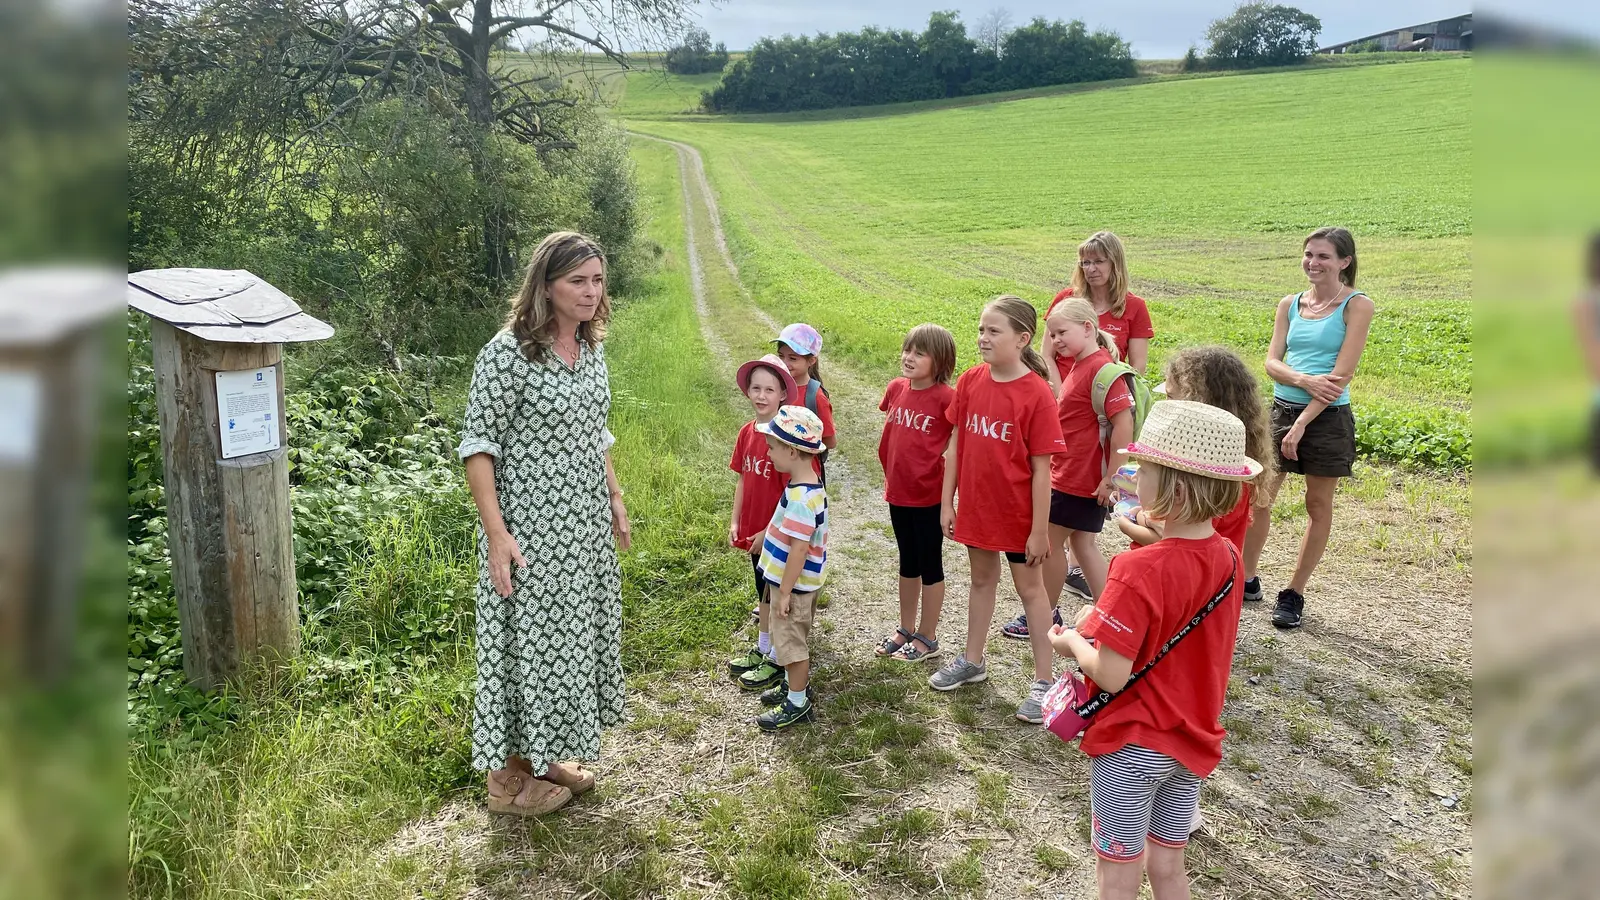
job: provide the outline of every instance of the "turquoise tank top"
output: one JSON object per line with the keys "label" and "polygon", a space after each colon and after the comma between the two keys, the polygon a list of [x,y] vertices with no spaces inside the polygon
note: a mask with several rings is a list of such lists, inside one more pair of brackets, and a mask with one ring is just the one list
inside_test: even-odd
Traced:
{"label": "turquoise tank top", "polygon": [[[1291,305],[1284,363],[1297,372],[1314,375],[1324,375],[1332,373],[1346,334],[1345,309],[1351,298],[1365,293],[1355,290],[1328,315],[1317,319],[1306,319],[1299,314],[1299,306],[1303,293],[1297,294]],[[1274,383],[1273,397],[1298,405],[1309,405],[1314,399],[1310,393],[1299,387]],[[1349,393],[1347,387],[1331,407],[1349,404]]]}

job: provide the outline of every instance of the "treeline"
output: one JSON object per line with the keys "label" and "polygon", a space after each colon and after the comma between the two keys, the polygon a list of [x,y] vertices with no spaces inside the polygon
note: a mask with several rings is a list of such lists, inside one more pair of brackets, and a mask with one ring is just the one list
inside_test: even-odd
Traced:
{"label": "treeline", "polygon": [[858,32],[763,39],[729,68],[720,85],[702,94],[702,102],[707,111],[728,113],[793,111],[926,100],[1060,84],[1131,77],[1137,73],[1129,44],[1112,31],[1089,31],[1082,21],[1062,22],[1038,18],[1003,35],[996,50],[971,38],[955,12],[934,12],[924,33],[868,28]]}

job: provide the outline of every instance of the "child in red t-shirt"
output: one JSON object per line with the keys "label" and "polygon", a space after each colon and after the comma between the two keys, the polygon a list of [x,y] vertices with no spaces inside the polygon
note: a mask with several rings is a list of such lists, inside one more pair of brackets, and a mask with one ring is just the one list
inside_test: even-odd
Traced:
{"label": "child in red t-shirt", "polygon": [[[1184,349],[1169,359],[1165,367],[1164,391],[1170,399],[1189,400],[1215,406],[1232,414],[1244,423],[1247,437],[1246,452],[1254,459],[1271,460],[1273,456],[1266,410],[1258,383],[1248,367],[1232,350],[1218,346]],[[1235,507],[1213,521],[1213,527],[1242,551],[1251,517],[1252,483],[1245,483],[1240,501]],[[1136,544],[1147,545],[1161,539],[1162,523],[1137,507],[1129,512],[1134,518],[1118,517],[1119,529]],[[1252,577],[1245,582],[1245,600],[1262,600],[1258,579]]]}
{"label": "child in red t-shirt", "polygon": [[757,427],[772,420],[782,405],[796,396],[797,388],[785,365],[772,353],[742,365],[736,374],[739,387],[749,400],[756,417],[739,430],[729,468],[738,474],[728,538],[730,546],[749,552],[755,581],[758,622],[758,647],[729,661],[729,670],[748,690],[763,690],[782,678],[782,669],[777,665],[770,634],[768,604],[761,602],[764,582],[759,565],[762,538],[787,484],[788,476],[773,466],[765,436]]}
{"label": "child in red t-shirt", "polygon": [[1119,358],[1141,373],[1145,371],[1150,340],[1154,337],[1153,326],[1146,302],[1129,291],[1129,279],[1123,244],[1113,232],[1101,231],[1090,236],[1078,248],[1078,264],[1073,271],[1071,286],[1057,294],[1046,313],[1047,321],[1057,304],[1065,298],[1076,296],[1090,301],[1098,317],[1099,327],[1114,338]]}
{"label": "child in red t-shirt", "polygon": [[955,393],[949,385],[957,357],[953,336],[941,326],[923,323],[910,331],[902,343],[901,376],[889,382],[879,408],[887,414],[877,453],[885,475],[885,494],[899,555],[899,627],[877,647],[877,655],[901,661],[920,661],[940,654],[937,630],[945,592],[940,515],[944,470],[944,453],[954,426],[946,416]]}
{"label": "child in red t-shirt", "polygon": [[[1133,439],[1134,397],[1126,379],[1119,379],[1108,391],[1102,406],[1110,428],[1104,431],[1093,402],[1093,384],[1102,367],[1116,361],[1116,351],[1109,334],[1099,329],[1093,308],[1082,298],[1068,298],[1057,304],[1047,322],[1047,340],[1055,357],[1070,362],[1064,373],[1058,400],[1058,413],[1066,451],[1052,460],[1049,535],[1052,552],[1069,546],[1095,598],[1105,590],[1106,562],[1095,541],[1103,528],[1108,508],[1114,501],[1113,475],[1123,462],[1122,449]],[[1055,551],[1044,567],[1045,587],[1052,604],[1058,603],[1067,575],[1067,554]]]}
{"label": "child in red t-shirt", "polygon": [[[1151,885],[1156,898],[1189,896],[1183,855],[1197,807],[1200,783],[1220,762],[1225,733],[1220,723],[1241,608],[1243,576],[1239,553],[1212,527],[1212,520],[1237,506],[1241,483],[1261,473],[1261,465],[1246,455],[1246,429],[1236,417],[1214,406],[1172,399],[1153,406],[1139,441],[1128,447],[1128,456],[1139,461],[1138,494],[1142,507],[1166,522],[1166,535],[1160,542],[1115,557],[1104,596],[1081,616],[1078,628],[1052,627],[1049,640],[1058,653],[1076,659],[1092,691],[1123,692],[1091,719],[1079,746],[1092,759],[1092,836],[1098,858],[1099,897],[1133,899],[1139,891],[1147,842]],[[1221,602],[1131,688],[1128,680],[1220,594]]]}
{"label": "child in red t-shirt", "polygon": [[[1002,553],[1010,564],[1011,576],[1027,611],[1040,617],[1049,614],[1040,565],[1049,554],[1047,528],[1050,458],[1062,450],[1060,427],[1046,377],[1046,361],[1029,346],[1037,326],[1037,311],[1023,299],[1008,295],[995,298],[983,310],[979,324],[978,347],[983,363],[961,374],[947,417],[954,426],[946,459],[940,518],[943,533],[969,548],[971,584],[965,651],[929,678],[933,689],[945,691],[987,679],[984,650],[993,615]],[[1036,678],[1016,717],[1035,724],[1042,722],[1042,701],[1052,682],[1052,661],[1045,631],[1039,630],[1033,647]]]}

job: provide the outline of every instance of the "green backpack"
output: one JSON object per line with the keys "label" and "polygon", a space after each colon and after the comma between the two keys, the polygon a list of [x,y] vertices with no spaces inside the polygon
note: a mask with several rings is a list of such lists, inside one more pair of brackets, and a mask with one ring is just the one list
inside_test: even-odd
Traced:
{"label": "green backpack", "polygon": [[1110,420],[1105,413],[1105,402],[1111,388],[1119,378],[1126,377],[1133,397],[1134,428],[1132,440],[1138,439],[1153,401],[1152,395],[1144,380],[1133,368],[1122,362],[1108,362],[1100,368],[1093,381],[1091,397],[1092,406],[1098,418],[1102,444],[1109,439],[1111,428]]}

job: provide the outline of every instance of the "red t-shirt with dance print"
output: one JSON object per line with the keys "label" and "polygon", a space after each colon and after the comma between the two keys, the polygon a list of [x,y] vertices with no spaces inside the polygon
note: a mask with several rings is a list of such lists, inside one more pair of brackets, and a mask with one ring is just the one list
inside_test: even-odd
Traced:
{"label": "red t-shirt with dance print", "polygon": [[978,364],[961,375],[946,416],[956,429],[958,474],[955,540],[965,546],[1008,552],[1024,552],[1032,526],[1031,457],[1056,454],[1064,451],[1055,404],[1047,381],[1033,372],[1008,382],[995,382],[987,364]]}
{"label": "red t-shirt with dance print", "polygon": [[769,455],[765,436],[756,429],[756,423],[752,421],[742,427],[737,437],[729,468],[738,474],[742,488],[741,507],[736,513],[739,539],[733,545],[748,552],[754,549],[754,538],[759,537],[766,529],[788,482],[788,475],[775,470]]}
{"label": "red t-shirt with dance print", "polygon": [[935,383],[922,390],[913,389],[908,378],[896,378],[888,384],[879,408],[887,414],[879,445],[879,457],[885,476],[885,499],[890,505],[910,507],[927,507],[940,505],[944,472],[944,453],[953,425],[945,414],[955,396],[955,390],[947,384]]}

